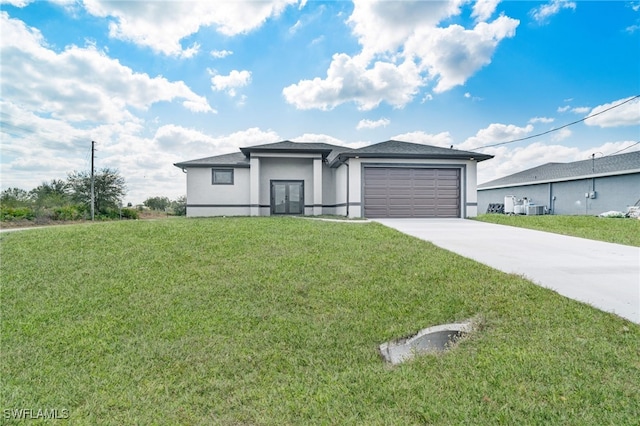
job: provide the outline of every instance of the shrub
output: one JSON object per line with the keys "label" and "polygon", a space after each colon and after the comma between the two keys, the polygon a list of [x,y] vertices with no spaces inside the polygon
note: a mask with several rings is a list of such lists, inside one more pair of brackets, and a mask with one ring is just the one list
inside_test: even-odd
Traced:
{"label": "shrub", "polygon": [[121,212],[123,220],[124,219],[137,219],[139,218],[139,214],[137,210],[132,208],[122,208]]}
{"label": "shrub", "polygon": [[19,220],[21,219],[32,220],[35,218],[35,213],[33,209],[28,207],[10,207],[2,206],[0,209],[0,220],[4,221]]}
{"label": "shrub", "polygon": [[85,210],[83,206],[75,205],[68,205],[54,208],[52,213],[53,213],[51,218],[54,220],[78,220],[83,219],[85,214]]}

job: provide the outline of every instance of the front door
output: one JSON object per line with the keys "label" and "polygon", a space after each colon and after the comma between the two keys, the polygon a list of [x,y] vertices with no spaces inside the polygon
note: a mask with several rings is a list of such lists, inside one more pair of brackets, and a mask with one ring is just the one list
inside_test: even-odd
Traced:
{"label": "front door", "polygon": [[271,214],[303,214],[304,208],[304,181],[271,181]]}

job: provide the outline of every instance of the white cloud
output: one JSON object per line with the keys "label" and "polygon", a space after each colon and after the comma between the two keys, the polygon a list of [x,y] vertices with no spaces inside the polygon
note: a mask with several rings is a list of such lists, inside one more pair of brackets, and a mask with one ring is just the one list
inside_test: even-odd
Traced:
{"label": "white cloud", "polygon": [[71,46],[59,53],[49,50],[40,32],[28,27],[21,21],[9,18],[6,12],[0,12],[0,24],[3,29],[0,51],[3,63],[0,79],[3,98],[30,108],[36,112],[75,122],[116,122],[133,119],[132,110],[145,110],[155,103],[163,101],[183,100],[183,105],[192,111],[203,112],[214,112],[205,98],[194,93],[182,81],[172,82],[162,77],[151,78],[146,74],[137,73],[91,46],[83,48]]}
{"label": "white cloud", "polygon": [[385,118],[382,118],[378,120],[372,120],[366,119],[360,120],[356,127],[357,130],[366,129],[374,129],[380,127],[385,127],[390,124],[390,120],[389,120]]}
{"label": "white cloud", "polygon": [[[234,97],[236,94],[236,89],[246,86],[251,82],[251,72],[244,70],[240,71],[232,70],[229,75],[225,76],[221,75],[215,75],[211,78],[212,90],[217,91],[226,91],[230,96]],[[213,70],[209,72],[213,74]]]}
{"label": "white cloud", "polygon": [[468,30],[458,25],[451,25],[445,28],[432,28],[416,29],[415,35],[409,39],[405,45],[405,54],[414,56],[419,59],[421,70],[426,70],[430,78],[437,81],[434,91],[438,93],[444,92],[462,84],[480,69],[491,62],[491,57],[501,39],[513,37],[519,21],[505,16],[501,16],[491,23],[480,22],[472,30]]}
{"label": "white cloud", "polygon": [[552,134],[551,139],[554,142],[559,142],[568,138],[572,135],[572,131],[568,128],[564,128],[560,129]]}
{"label": "white cloud", "polygon": [[533,125],[529,124],[525,127],[520,127],[513,125],[507,125],[498,123],[494,123],[485,128],[479,130],[476,135],[469,138],[455,148],[466,150],[473,150],[483,146],[502,142],[506,142],[525,137],[533,131]]}
{"label": "white cloud", "polygon": [[0,0],[0,4],[8,4],[12,6],[22,8],[36,0]]}
{"label": "white cloud", "polygon": [[572,1],[560,0],[551,0],[550,2],[532,10],[530,13],[534,20],[541,24],[547,22],[549,18],[559,13],[563,9],[570,9],[575,10],[576,6],[576,3]]}
{"label": "white cloud", "polygon": [[298,0],[244,1],[210,2],[206,1],[173,2],[157,1],[130,1],[84,0],[84,6],[89,13],[95,16],[113,18],[108,29],[111,37],[129,41],[167,55],[180,56],[183,52],[181,40],[198,32],[201,27],[213,26],[221,34],[228,36],[246,33],[259,27],[269,18],[276,17],[290,4],[295,4]]}
{"label": "white cloud", "polygon": [[233,51],[223,50],[214,50],[210,52],[211,56],[218,59],[223,58],[224,58],[233,54]]}
{"label": "white cloud", "polygon": [[531,119],[528,122],[533,124],[538,123],[551,123],[555,121],[555,119],[554,118],[542,117],[535,117]]}
{"label": "white cloud", "polygon": [[153,139],[164,150],[168,152],[180,152],[180,156],[183,157],[180,161],[203,157],[229,153],[233,152],[242,147],[275,142],[279,140],[279,136],[274,132],[270,130],[264,131],[258,128],[251,128],[226,135],[217,137],[206,134],[194,129],[186,128],[182,126],[170,124],[160,127],[156,132]]}
{"label": "white cloud", "polygon": [[464,0],[444,1],[415,1],[355,0],[353,11],[347,22],[352,25],[354,35],[356,35],[363,49],[362,56],[368,61],[376,54],[388,52],[392,54],[407,41],[417,28],[434,28],[443,20],[460,14],[460,7]]}
{"label": "white cloud", "polygon": [[453,139],[449,132],[443,132],[436,134],[431,134],[421,131],[416,131],[395,135],[390,139],[395,140],[443,147],[450,147],[453,143]]}
{"label": "white cloud", "polygon": [[300,20],[298,20],[294,25],[289,28],[289,33],[293,35],[294,34],[302,27],[302,24]]}
{"label": "white cloud", "polygon": [[576,114],[585,114],[590,111],[591,107],[572,107],[569,105],[564,105],[566,106],[558,107],[557,112],[561,113],[570,112]]}
{"label": "white cloud", "polygon": [[[18,187],[26,190],[30,190],[44,181],[66,178],[67,174],[75,170],[89,170],[91,141],[98,141],[96,168],[108,167],[117,168],[124,171],[121,164],[114,162],[108,147],[121,143],[120,139],[134,135],[142,131],[144,127],[139,119],[118,123],[110,123],[84,128],[75,127],[70,123],[56,118],[39,116],[11,102],[4,101],[0,106],[6,115],[3,119],[2,156],[2,187]],[[134,156],[136,147],[123,144],[124,155]],[[142,149],[148,149],[148,144],[143,144]]]}
{"label": "white cloud", "polygon": [[[598,126],[603,128],[610,127],[614,127],[640,125],[640,97],[630,101],[631,97],[594,107],[588,115],[600,114],[592,118],[585,119],[585,124],[591,126]],[[608,109],[610,111],[602,112]],[[617,107],[615,105],[622,105]]]}
{"label": "white cloud", "polygon": [[307,142],[324,143],[341,146],[345,145],[345,142],[341,140],[326,134],[320,134],[306,133],[291,139],[290,140],[294,142]]}
{"label": "white cloud", "polygon": [[433,95],[427,92],[421,101],[421,103],[425,103],[425,102],[433,100]]}
{"label": "white cloud", "polygon": [[473,8],[472,17],[475,17],[477,21],[485,21],[489,19],[495,11],[496,8],[500,0],[478,0],[474,3]]}
{"label": "white cloud", "polygon": [[571,109],[571,113],[572,112],[576,114],[585,114],[591,110],[591,108],[589,107],[575,107]]}
{"label": "white cloud", "polygon": [[478,101],[482,101],[483,99],[483,98],[475,96],[472,96],[472,94],[468,92],[467,92],[463,95],[466,99],[470,99],[470,100],[475,102]]}
{"label": "white cloud", "polygon": [[637,25],[632,25],[625,28],[625,31],[631,34],[635,33],[636,31],[640,30],[640,25],[639,25],[635,24]]}
{"label": "white cloud", "polygon": [[360,57],[351,57],[345,54],[335,54],[325,79],[303,80],[298,83],[284,88],[282,92],[287,102],[294,105],[299,109],[313,109],[330,110],[342,103],[352,101],[356,102],[361,110],[370,110],[378,106],[383,100],[396,107],[401,107],[411,100],[417,92],[422,81],[413,62],[407,61],[397,66],[387,62],[376,62],[372,68],[367,68],[363,65]]}
{"label": "white cloud", "polygon": [[180,56],[181,58],[185,58],[187,59],[195,56],[199,53],[201,45],[197,43],[195,43],[190,47],[181,51]]}
{"label": "white cloud", "polygon": [[[352,56],[342,53],[335,53],[325,79],[303,80],[282,90],[286,100],[300,109],[331,109],[343,103],[354,102],[363,110],[373,109],[383,101],[399,108],[411,102],[421,87],[431,82],[435,83],[434,92],[440,93],[462,84],[482,67],[490,63],[492,55],[500,41],[514,35],[519,21],[502,15],[490,23],[478,22],[473,29],[466,29],[460,25],[438,26],[441,22],[461,13],[461,6],[467,0],[456,0],[445,2],[419,1],[415,2],[376,0],[357,0],[348,21],[362,48],[361,52]],[[478,7],[476,15],[478,21],[490,15],[489,10],[494,9],[496,2],[488,0]]]}

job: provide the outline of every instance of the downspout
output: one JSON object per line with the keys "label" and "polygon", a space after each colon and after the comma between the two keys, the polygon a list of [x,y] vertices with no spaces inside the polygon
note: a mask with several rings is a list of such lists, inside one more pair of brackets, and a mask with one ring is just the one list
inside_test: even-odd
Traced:
{"label": "downspout", "polygon": [[349,181],[349,177],[350,173],[349,164],[345,162],[346,163],[343,163],[347,168],[346,191],[346,217],[349,217]]}

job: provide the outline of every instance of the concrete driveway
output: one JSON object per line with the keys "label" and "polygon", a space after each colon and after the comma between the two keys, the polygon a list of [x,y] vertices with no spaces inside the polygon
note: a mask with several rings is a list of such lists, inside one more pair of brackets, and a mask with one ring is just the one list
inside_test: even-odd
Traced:
{"label": "concrete driveway", "polygon": [[375,221],[404,233],[433,243],[438,246],[505,272],[523,275],[534,283],[554,290],[564,296],[587,303],[604,311],[611,312],[640,324],[640,248],[559,235],[551,233],[461,219],[376,219]]}

